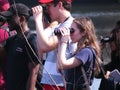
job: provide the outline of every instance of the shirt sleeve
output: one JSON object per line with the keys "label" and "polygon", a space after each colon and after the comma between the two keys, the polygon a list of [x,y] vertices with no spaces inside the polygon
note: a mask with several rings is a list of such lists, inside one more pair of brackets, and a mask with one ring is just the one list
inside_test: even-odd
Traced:
{"label": "shirt sleeve", "polygon": [[[30,61],[33,61],[37,63],[39,63],[39,60],[38,60],[38,55],[37,55],[37,44],[36,44],[36,38],[37,38],[37,36],[36,33],[31,34],[30,37],[28,38],[29,44],[30,44],[31,48],[29,47],[29,45],[27,44],[28,56],[29,56],[29,59],[32,59]],[[33,51],[32,51],[33,48]],[[31,48],[32,48],[32,49]]]}
{"label": "shirt sleeve", "polygon": [[84,64],[89,60],[91,60],[89,59],[93,56],[91,52],[88,48],[85,48],[83,49],[75,55],[75,59],[76,57],[77,59],[82,61],[83,65]]}
{"label": "shirt sleeve", "polygon": [[1,29],[0,27],[0,44],[4,42],[4,41],[8,39],[9,35],[7,31],[8,30]]}

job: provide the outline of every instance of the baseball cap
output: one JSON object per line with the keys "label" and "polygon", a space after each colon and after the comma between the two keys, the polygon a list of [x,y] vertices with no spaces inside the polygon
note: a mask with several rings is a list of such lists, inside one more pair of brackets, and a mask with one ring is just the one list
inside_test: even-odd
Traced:
{"label": "baseball cap", "polygon": [[1,15],[5,17],[9,17],[17,14],[20,15],[30,16],[29,10],[30,11],[29,7],[28,7],[25,5],[21,3],[15,3],[17,4],[12,4],[8,10],[6,11],[0,12]]}
{"label": "baseball cap", "polygon": [[[56,0],[39,0],[37,1],[43,4],[46,4],[54,1]],[[72,3],[72,0],[57,0],[60,1],[66,1],[67,3],[67,1],[71,3]]]}

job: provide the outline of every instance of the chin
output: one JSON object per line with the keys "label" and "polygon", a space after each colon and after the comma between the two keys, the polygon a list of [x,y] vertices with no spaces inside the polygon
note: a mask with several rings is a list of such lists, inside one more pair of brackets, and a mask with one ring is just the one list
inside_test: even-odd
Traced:
{"label": "chin", "polygon": [[74,43],[78,42],[78,40],[74,39],[72,39],[73,44]]}
{"label": "chin", "polygon": [[72,40],[72,43],[75,43],[77,41]]}

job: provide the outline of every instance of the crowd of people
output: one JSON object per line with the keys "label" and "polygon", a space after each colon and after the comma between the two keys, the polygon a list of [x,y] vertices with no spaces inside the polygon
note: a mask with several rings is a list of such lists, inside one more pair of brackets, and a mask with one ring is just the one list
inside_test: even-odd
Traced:
{"label": "crowd of people", "polygon": [[[90,86],[94,83],[95,73],[100,72],[102,67],[106,73],[102,75],[102,79],[99,90],[106,90],[102,84],[105,79],[110,78],[108,73],[117,68],[120,72],[120,61],[119,63],[120,56],[119,33],[120,25],[119,27],[120,22],[117,22],[116,28],[112,30],[110,40],[107,42],[110,43],[111,49],[111,63],[105,66],[101,67],[101,61],[102,63],[101,56],[101,42],[103,46],[105,43],[99,41],[97,37],[94,24],[90,17],[82,17],[74,18],[71,14],[72,0],[38,0],[39,4],[31,9],[23,3],[18,3],[10,5],[7,0],[2,0],[5,9],[0,11],[0,28],[1,26],[0,33],[0,48],[0,90],[92,90]],[[35,22],[36,32],[31,31],[28,25],[28,21],[31,16],[33,16]],[[110,90],[119,90],[119,85],[115,88]]]}

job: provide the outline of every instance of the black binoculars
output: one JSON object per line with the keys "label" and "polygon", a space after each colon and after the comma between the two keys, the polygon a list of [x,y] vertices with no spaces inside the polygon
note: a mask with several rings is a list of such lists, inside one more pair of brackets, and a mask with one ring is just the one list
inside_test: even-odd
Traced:
{"label": "black binoculars", "polygon": [[[56,35],[61,35],[60,29],[59,28],[55,28],[54,33]],[[69,28],[70,30],[70,34],[74,33],[74,29],[73,28]]]}
{"label": "black binoculars", "polygon": [[113,40],[113,38],[108,36],[109,37],[105,37],[101,39],[102,44],[103,43],[107,43]]}

